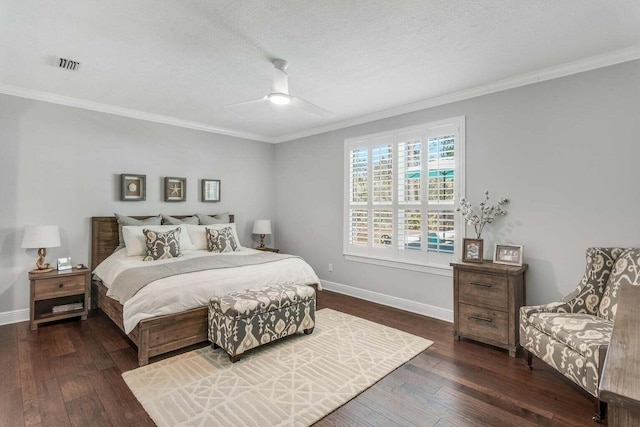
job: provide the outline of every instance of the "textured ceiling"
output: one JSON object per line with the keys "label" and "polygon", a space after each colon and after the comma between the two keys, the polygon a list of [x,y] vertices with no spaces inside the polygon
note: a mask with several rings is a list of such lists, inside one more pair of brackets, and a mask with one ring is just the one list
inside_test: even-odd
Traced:
{"label": "textured ceiling", "polygon": [[[218,129],[264,140],[283,140],[375,113],[620,50],[640,48],[640,0],[505,0],[499,1],[427,0],[308,1],[296,0],[187,0],[107,0],[4,0],[0,2],[0,91],[11,94],[10,88],[101,104],[104,112],[114,107],[201,124],[202,128]],[[270,90],[273,57],[289,60],[289,91],[335,114],[326,119],[288,106],[276,106],[269,103],[225,108],[225,105],[264,96]],[[57,68],[56,57],[71,58],[82,63],[76,73]]]}

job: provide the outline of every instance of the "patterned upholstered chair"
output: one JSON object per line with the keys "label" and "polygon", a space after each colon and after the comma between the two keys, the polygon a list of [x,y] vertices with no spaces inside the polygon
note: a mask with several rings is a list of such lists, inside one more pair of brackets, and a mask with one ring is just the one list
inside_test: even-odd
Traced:
{"label": "patterned upholstered chair", "polygon": [[614,324],[620,285],[627,284],[640,285],[640,248],[589,248],[586,253],[587,266],[583,277],[577,288],[562,300],[544,305],[522,307],[520,311],[520,343],[526,351],[528,365],[532,369],[532,355],[538,357],[570,379],[596,398],[596,415],[593,420],[599,421],[604,418],[604,405],[599,402],[598,389],[605,357]]}

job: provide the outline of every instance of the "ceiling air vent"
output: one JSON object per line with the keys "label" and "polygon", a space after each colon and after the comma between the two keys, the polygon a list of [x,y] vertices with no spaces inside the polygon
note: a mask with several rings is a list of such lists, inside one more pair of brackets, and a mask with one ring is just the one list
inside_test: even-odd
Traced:
{"label": "ceiling air vent", "polygon": [[77,70],[80,64],[79,62],[68,59],[63,58],[59,58],[59,67],[65,69],[75,71]]}

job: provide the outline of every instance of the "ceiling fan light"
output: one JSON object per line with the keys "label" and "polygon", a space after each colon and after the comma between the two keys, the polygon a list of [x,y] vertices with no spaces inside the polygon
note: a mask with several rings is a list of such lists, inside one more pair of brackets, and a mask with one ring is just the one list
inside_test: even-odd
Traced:
{"label": "ceiling fan light", "polygon": [[290,103],[291,99],[289,95],[281,93],[270,93],[268,97],[269,101],[274,104],[281,105],[285,105]]}

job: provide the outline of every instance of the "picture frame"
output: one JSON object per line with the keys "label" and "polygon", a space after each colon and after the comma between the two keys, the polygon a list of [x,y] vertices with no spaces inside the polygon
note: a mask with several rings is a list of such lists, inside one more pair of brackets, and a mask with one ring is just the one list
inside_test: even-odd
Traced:
{"label": "picture frame", "polygon": [[63,258],[58,258],[57,261],[57,270],[60,271],[71,270],[72,268],[71,258],[69,257],[65,257]]}
{"label": "picture frame", "polygon": [[463,238],[463,247],[462,260],[463,262],[478,263],[483,263],[483,239]]}
{"label": "picture frame", "polygon": [[523,245],[510,245],[496,244],[494,253],[494,257],[493,262],[497,264],[501,264],[517,266],[523,266]]}
{"label": "picture frame", "polygon": [[221,194],[221,181],[217,179],[201,179],[201,194],[202,202],[219,202],[221,199],[220,192]]}
{"label": "picture frame", "polygon": [[121,185],[120,200],[123,201],[142,201],[146,200],[146,175],[136,174],[120,174]]}
{"label": "picture frame", "polygon": [[187,178],[171,177],[164,177],[164,202],[185,202],[186,200]]}

